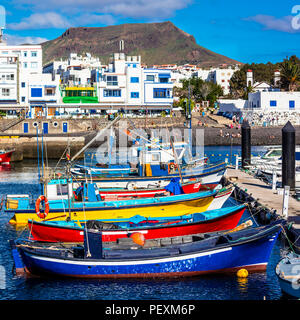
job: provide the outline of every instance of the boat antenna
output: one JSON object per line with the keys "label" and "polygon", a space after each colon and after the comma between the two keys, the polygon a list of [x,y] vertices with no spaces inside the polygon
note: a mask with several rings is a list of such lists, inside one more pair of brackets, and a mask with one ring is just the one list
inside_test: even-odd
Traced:
{"label": "boat antenna", "polygon": [[68,145],[66,155],[67,164],[66,167],[67,185],[68,204],[69,218],[71,221],[71,205],[69,189],[69,182],[71,181],[70,176],[71,178],[70,172],[70,168],[71,164],[70,159],[70,147],[69,138],[68,140]]}
{"label": "boat antenna", "polygon": [[177,153],[175,152],[174,143],[174,138],[172,135],[170,138],[170,142],[172,149],[174,157],[178,170],[181,182],[182,185],[183,181],[183,180],[181,172],[181,168],[178,160]]}
{"label": "boat antenna", "polygon": [[37,152],[38,168],[38,180],[40,184],[41,190],[41,195],[43,191],[43,190],[41,178],[40,168],[39,157],[39,143],[38,132],[39,134],[38,130],[39,130],[37,125],[36,129],[37,133]]}

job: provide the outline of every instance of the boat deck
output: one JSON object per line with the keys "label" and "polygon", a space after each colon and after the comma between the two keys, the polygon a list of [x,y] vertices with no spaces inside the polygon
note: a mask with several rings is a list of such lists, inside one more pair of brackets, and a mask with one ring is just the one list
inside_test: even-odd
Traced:
{"label": "boat deck", "polygon": [[[237,185],[240,189],[244,190],[254,198],[262,205],[270,209],[275,209],[279,215],[283,215],[283,195],[278,193],[277,191],[273,191],[271,186],[259,179],[243,171],[234,169],[233,167],[228,167],[226,177],[227,179]],[[294,222],[293,227],[296,229],[300,230],[300,201],[298,201],[290,195],[288,203],[288,222]]]}

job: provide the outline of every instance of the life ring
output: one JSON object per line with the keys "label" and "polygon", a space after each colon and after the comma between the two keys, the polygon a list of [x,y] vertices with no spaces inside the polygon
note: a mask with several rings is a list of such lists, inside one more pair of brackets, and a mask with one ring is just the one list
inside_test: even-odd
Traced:
{"label": "life ring", "polygon": [[168,164],[168,173],[173,172],[177,167],[178,166],[174,163],[172,162]]}
{"label": "life ring", "polygon": [[[44,219],[46,218],[49,212],[49,203],[47,199],[44,195],[41,195],[37,200],[35,206],[35,210],[39,218]],[[40,204],[43,200],[45,202],[45,206],[44,213],[41,213],[40,210]]]}
{"label": "life ring", "polygon": [[126,187],[128,190],[132,190],[136,189],[136,184],[133,182],[128,182]]}

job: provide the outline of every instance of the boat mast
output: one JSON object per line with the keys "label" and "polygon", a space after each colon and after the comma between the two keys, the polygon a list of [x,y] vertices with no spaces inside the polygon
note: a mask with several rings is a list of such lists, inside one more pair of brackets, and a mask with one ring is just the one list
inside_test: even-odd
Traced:
{"label": "boat mast", "polygon": [[190,152],[191,158],[192,156],[192,122],[191,111],[191,107],[190,90],[190,83],[189,81],[188,94],[188,110],[189,126],[189,138]]}
{"label": "boat mast", "polygon": [[69,218],[71,221],[71,203],[69,189],[70,191],[69,184],[71,182],[70,165],[71,167],[70,154],[70,150],[69,139],[68,141],[68,146],[66,156],[67,163],[66,168],[67,186],[68,204]]}
{"label": "boat mast", "polygon": [[119,121],[120,117],[119,115],[117,118],[116,118],[103,129],[88,143],[79,151],[71,158],[70,162],[72,162],[83,152],[97,139],[108,129],[112,126],[118,121]]}
{"label": "boat mast", "polygon": [[171,135],[170,140],[171,146],[173,151],[174,157],[178,170],[181,182],[182,185],[183,181],[183,177],[182,179],[181,169],[178,159],[177,154],[174,147],[174,140],[173,142],[174,137],[172,136]]}

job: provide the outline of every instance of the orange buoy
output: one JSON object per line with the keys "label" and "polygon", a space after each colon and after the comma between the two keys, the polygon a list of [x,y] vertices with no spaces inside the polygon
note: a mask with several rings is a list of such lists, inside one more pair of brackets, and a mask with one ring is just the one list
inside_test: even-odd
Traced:
{"label": "orange buoy", "polygon": [[140,246],[144,246],[145,242],[145,238],[143,234],[138,232],[136,232],[132,234],[131,233],[130,237],[133,241],[134,242],[137,244],[142,245]]}
{"label": "orange buoy", "polygon": [[[44,195],[41,195],[37,200],[35,206],[35,210],[39,218],[44,219],[46,218],[49,212],[49,203],[47,199]],[[45,202],[45,206],[44,213],[41,213],[40,210],[40,204],[43,200]]]}
{"label": "orange buoy", "polygon": [[237,276],[240,278],[246,278],[248,277],[248,273],[247,269],[245,269],[241,268],[243,269],[239,269],[237,273]]}

